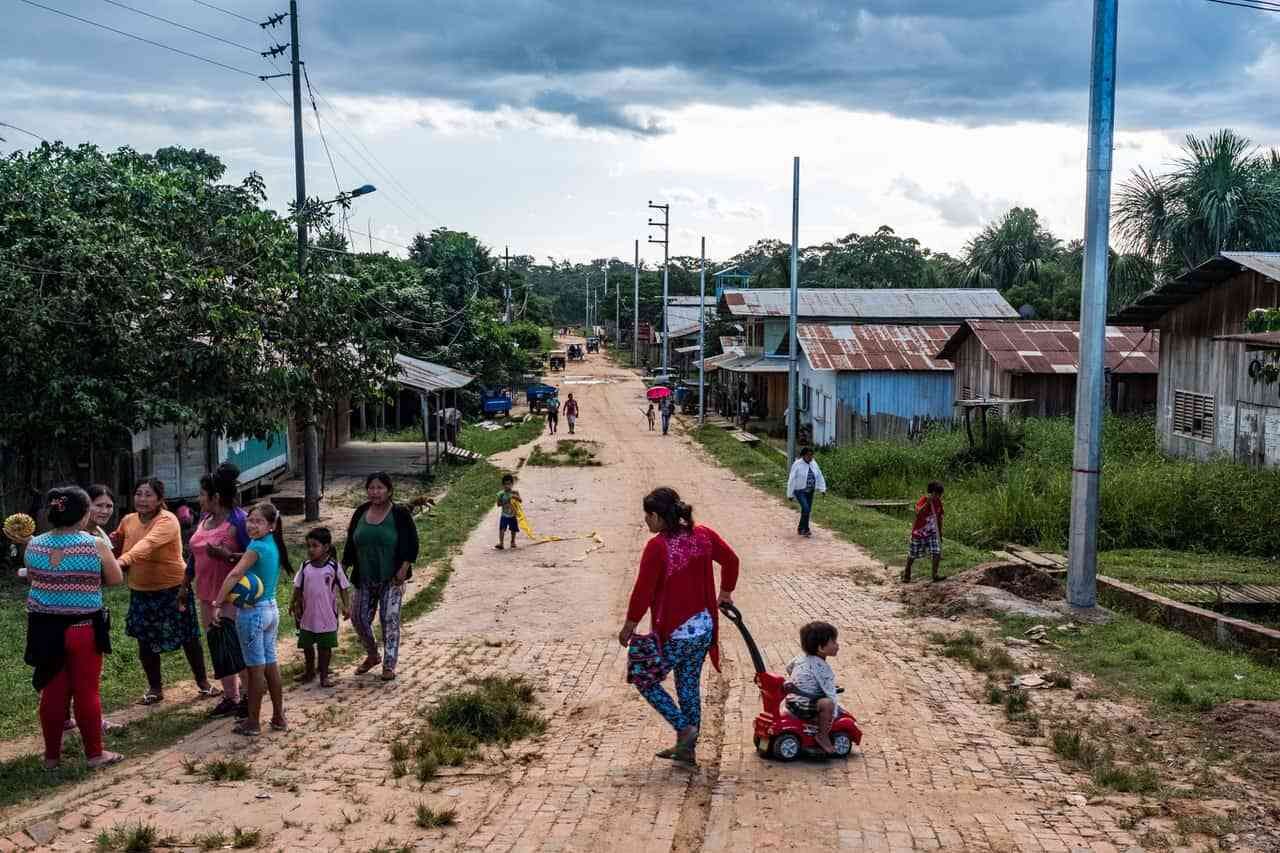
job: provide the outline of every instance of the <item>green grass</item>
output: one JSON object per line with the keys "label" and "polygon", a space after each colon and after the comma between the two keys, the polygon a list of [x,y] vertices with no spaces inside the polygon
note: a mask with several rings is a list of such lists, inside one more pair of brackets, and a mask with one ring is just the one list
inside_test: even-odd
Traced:
{"label": "green grass", "polygon": [[[1093,674],[1107,687],[1152,703],[1156,708],[1168,712],[1200,711],[1233,699],[1273,700],[1280,698],[1280,670],[1257,663],[1247,656],[1207,646],[1188,636],[1118,614],[1106,625],[1084,625],[1069,633],[1053,632],[1053,640],[1061,648],[1055,651],[1070,667]],[[1035,621],[1011,617],[1000,620],[1006,636],[1021,636]]]}
{"label": "green grass", "polygon": [[540,446],[534,447],[527,464],[537,467],[585,467],[598,466],[602,464],[597,457],[600,445],[596,442],[571,439],[562,439],[557,442],[555,451],[551,453],[544,452]]}
{"label": "green grass", "polygon": [[551,327],[540,327],[540,338],[543,351],[550,351],[560,348],[556,340]]}
{"label": "green grass", "polygon": [[434,809],[423,803],[419,803],[416,808],[415,815],[415,825],[421,828],[439,828],[452,825],[456,822],[456,809],[449,808],[443,809]]}
{"label": "green grass", "polygon": [[[901,566],[905,564],[910,523],[871,509],[857,506],[849,499],[831,493],[815,497],[813,520],[846,540],[861,546],[874,558],[892,566]],[[785,458],[772,450],[753,448],[734,439],[724,430],[717,427],[704,427],[691,433],[717,460],[747,482],[781,499],[785,494],[786,482]],[[966,569],[990,558],[988,553],[948,538],[944,540],[941,572],[944,577]],[[779,506],[779,529],[784,530],[791,526],[791,520],[785,517],[786,511]],[[917,567],[927,571],[927,561],[917,561]],[[798,509],[789,502],[790,511],[798,517]]]}
{"label": "green grass", "polygon": [[446,693],[435,707],[425,714],[424,722],[411,737],[410,742],[396,741],[389,747],[393,768],[404,763],[406,754],[411,753],[416,762],[416,778],[424,783],[434,777],[440,767],[458,767],[477,757],[481,745],[495,743],[506,745],[518,740],[543,733],[546,722],[531,710],[536,696],[532,686],[519,677],[488,677],[474,682],[471,686]]}
{"label": "green grass", "polygon": [[515,426],[498,430],[486,430],[472,424],[464,424],[459,437],[460,446],[484,456],[488,456],[513,449],[538,438],[546,428],[545,419],[534,417],[527,421],[516,421]]}
{"label": "green grass", "polygon": [[1121,580],[1138,581],[1146,579],[1155,579],[1167,581],[1184,581],[1265,584],[1280,584],[1280,562],[1261,558],[1157,549],[1123,549],[1099,553],[1099,572]]}

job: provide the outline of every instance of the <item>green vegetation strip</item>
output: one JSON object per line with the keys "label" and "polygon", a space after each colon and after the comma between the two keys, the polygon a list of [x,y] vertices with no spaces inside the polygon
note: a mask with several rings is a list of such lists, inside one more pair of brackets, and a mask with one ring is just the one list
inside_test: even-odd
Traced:
{"label": "green vegetation strip", "polygon": [[555,451],[550,453],[544,452],[540,446],[535,446],[527,461],[530,466],[553,467],[587,467],[598,466],[602,464],[597,457],[600,446],[598,442],[563,439],[558,441]]}
{"label": "green vegetation strip", "polygon": [[[846,540],[862,547],[874,558],[892,566],[904,566],[910,526],[909,518],[898,519],[871,509],[857,506],[852,500],[832,494],[815,497],[813,520]],[[693,436],[722,464],[749,483],[772,495],[784,498],[786,485],[785,459],[772,449],[750,447],[731,437],[728,432],[717,427],[703,427],[692,432]],[[990,558],[988,553],[948,538],[944,540],[941,569],[944,577],[962,571]],[[778,525],[783,531],[794,522],[780,511]],[[929,572],[926,560],[918,569]],[[798,519],[798,507],[793,512]]]}
{"label": "green vegetation strip", "polygon": [[514,426],[497,430],[486,430],[474,424],[464,424],[459,439],[459,444],[464,448],[484,456],[488,456],[513,449],[538,438],[546,428],[545,419],[538,417],[534,417],[526,421],[517,421]]}
{"label": "green vegetation strip", "polygon": [[[439,602],[452,570],[451,557],[489,509],[500,486],[499,471],[485,462],[448,467],[447,491],[427,518],[419,518],[423,544],[419,565],[437,567],[430,581],[405,603],[401,619],[406,622],[430,612]],[[65,784],[81,781],[89,775],[77,737],[68,737],[62,769],[50,773],[42,769],[42,757],[36,753],[0,763],[0,808],[43,795]],[[15,687],[0,692],[1,725],[12,725],[12,716],[23,715],[28,728],[14,727],[11,735],[33,730],[37,696],[30,687],[30,671],[21,661],[25,633],[24,590],[21,601],[10,601],[0,616],[0,628],[4,628],[4,665],[0,675]],[[153,713],[108,735],[107,748],[135,757],[171,745],[209,722],[204,714],[206,703],[190,709],[178,708]],[[133,651],[133,642],[121,636],[115,652],[104,659],[108,665],[119,664],[118,670],[104,669],[103,694],[117,696],[120,704],[140,695],[145,683]],[[167,684],[190,677],[185,660],[180,654],[165,655]],[[281,624],[282,636],[291,636],[295,628],[289,618]],[[127,592],[112,608],[119,614],[127,607]],[[116,629],[122,631],[123,618],[116,618]],[[344,648],[343,659],[351,656],[350,648]],[[113,677],[125,682],[123,686],[113,683]]]}

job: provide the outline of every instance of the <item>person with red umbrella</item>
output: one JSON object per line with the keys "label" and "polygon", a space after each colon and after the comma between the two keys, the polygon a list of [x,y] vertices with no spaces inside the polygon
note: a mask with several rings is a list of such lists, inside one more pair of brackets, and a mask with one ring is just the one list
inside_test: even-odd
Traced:
{"label": "person with red umbrella", "polygon": [[669,388],[662,386],[656,386],[649,389],[646,396],[651,400],[658,401],[662,424],[662,432],[664,436],[668,434],[669,422],[675,410],[673,397]]}

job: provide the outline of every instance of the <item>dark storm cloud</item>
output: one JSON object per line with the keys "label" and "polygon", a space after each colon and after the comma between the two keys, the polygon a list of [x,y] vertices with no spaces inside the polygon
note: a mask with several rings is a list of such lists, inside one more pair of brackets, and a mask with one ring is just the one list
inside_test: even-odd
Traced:
{"label": "dark storm cloud", "polygon": [[[1091,0],[865,0],[850,2],[752,0],[557,2],[550,0],[475,0],[465,3],[305,0],[302,10],[303,46],[314,81],[332,92],[450,98],[480,109],[530,107],[571,117],[581,125],[643,135],[662,133],[650,112],[696,101],[732,105],[797,101],[892,113],[904,117],[974,123],[1038,120],[1081,122],[1087,93]],[[1118,116],[1122,129],[1196,127],[1222,122],[1280,125],[1280,110],[1267,92],[1275,82],[1247,74],[1280,33],[1280,17],[1193,0],[1126,0],[1121,6]],[[93,91],[246,92],[259,85],[251,77],[201,64],[15,3],[0,52],[47,83]],[[60,0],[61,8],[208,55],[256,74],[273,70],[251,53],[216,44],[97,2]],[[144,7],[260,48],[270,37],[288,40],[182,0],[149,0]],[[232,8],[254,17],[271,5],[226,0]]]}

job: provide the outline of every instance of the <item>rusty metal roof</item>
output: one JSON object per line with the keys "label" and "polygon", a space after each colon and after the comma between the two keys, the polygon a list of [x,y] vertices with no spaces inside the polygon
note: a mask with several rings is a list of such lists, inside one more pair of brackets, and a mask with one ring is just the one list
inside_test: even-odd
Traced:
{"label": "rusty metal roof", "polygon": [[1280,252],[1223,252],[1179,276],[1152,289],[1121,310],[1110,321],[1115,323],[1136,324],[1151,327],[1170,310],[1196,298],[1203,292],[1222,283],[1246,269],[1252,270],[1280,283]]}
{"label": "rusty metal roof", "polygon": [[952,371],[951,362],[938,358],[936,354],[959,327],[955,325],[837,325],[804,323],[798,325],[797,338],[811,368],[815,370],[858,371]]}
{"label": "rusty metal roof", "polygon": [[1213,340],[1240,343],[1246,344],[1246,351],[1275,350],[1280,350],[1280,330],[1270,332],[1245,333],[1214,336]]}
{"label": "rusty metal roof", "polygon": [[[1022,374],[1076,374],[1079,366],[1079,323],[1074,321],[982,321],[964,322],[938,352],[938,357],[954,361],[964,341],[971,335],[976,336],[983,349],[990,354],[999,370]],[[1158,334],[1138,326],[1106,326],[1105,368],[1119,374],[1154,374],[1158,372],[1159,354]]]}
{"label": "rusty metal roof", "polygon": [[[924,288],[904,289],[818,289],[799,289],[798,296],[799,317],[849,322],[956,322],[967,319],[1017,318],[1017,312],[996,290]],[[790,290],[780,289],[727,290],[720,296],[718,311],[736,316],[755,317],[789,316]]]}

